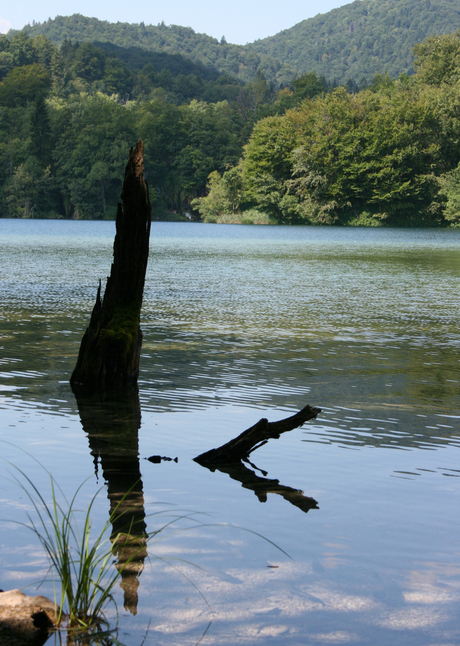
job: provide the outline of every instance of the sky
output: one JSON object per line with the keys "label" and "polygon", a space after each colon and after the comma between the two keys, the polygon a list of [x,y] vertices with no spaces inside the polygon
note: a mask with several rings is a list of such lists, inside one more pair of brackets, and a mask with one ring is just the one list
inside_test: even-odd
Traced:
{"label": "sky", "polygon": [[190,0],[172,0],[134,3],[124,0],[38,0],[23,0],[16,2],[5,2],[0,5],[0,33],[6,33],[10,28],[19,29],[34,21],[41,22],[58,15],[67,16],[77,13],[111,22],[145,23],[155,25],[164,21],[166,25],[174,24],[193,28],[196,32],[204,33],[219,39],[224,35],[228,43],[243,44],[275,34],[319,13],[324,13],[351,2],[353,0],[290,0],[285,4],[279,0],[201,0],[197,3]]}

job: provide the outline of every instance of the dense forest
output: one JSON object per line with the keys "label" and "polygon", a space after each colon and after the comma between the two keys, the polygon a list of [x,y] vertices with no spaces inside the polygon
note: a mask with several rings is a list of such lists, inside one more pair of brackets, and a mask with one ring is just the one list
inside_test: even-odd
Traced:
{"label": "dense forest", "polygon": [[281,114],[265,117],[255,124],[239,164],[220,176],[215,172],[208,179],[207,195],[192,202],[205,219],[218,221],[233,210],[254,208],[279,223],[430,226],[443,225],[460,226],[460,31],[450,35],[430,37],[414,48],[416,74],[392,79],[387,75],[377,75],[366,89],[348,92],[342,87],[302,101],[300,105]]}
{"label": "dense forest", "polygon": [[120,23],[112,23],[76,14],[69,17],[59,16],[52,20],[25,26],[23,30],[29,36],[45,35],[55,46],[60,47],[65,40],[71,39],[80,42],[91,42],[102,47],[117,46],[117,54],[135,67],[139,67],[141,61],[145,61],[146,53],[155,53],[181,57],[204,68],[226,74],[245,82],[252,81],[259,70],[265,77],[277,83],[289,83],[297,74],[291,67],[269,57],[250,50],[246,47],[230,44],[222,37],[220,41],[205,34],[198,34],[192,28],[173,25],[167,26],[163,23],[155,25]]}
{"label": "dense forest", "polygon": [[[257,72],[262,72],[267,80],[277,85],[289,85],[296,76],[313,71],[318,75],[345,86],[349,79],[372,81],[373,75],[387,72],[393,79],[402,73],[413,74],[412,48],[429,36],[450,33],[460,28],[460,8],[458,0],[357,0],[325,14],[319,14],[275,35],[244,46],[227,43],[224,36],[219,40],[185,27],[161,24],[155,25],[112,23],[78,15],[57,18],[23,27],[28,36],[44,35],[59,48],[66,39],[93,43],[100,46],[117,47],[117,56],[127,62],[128,66],[141,67],[148,62],[144,55],[151,53],[179,56],[205,68],[234,77],[243,82],[253,81]],[[156,61],[151,62],[157,68]]]}
{"label": "dense forest", "polygon": [[244,84],[236,79],[195,65],[177,55],[160,55],[156,67],[150,62],[132,70],[111,48],[101,48],[89,42],[79,43],[65,40],[59,50],[43,34],[31,38],[23,31],[10,37],[0,35],[0,207],[2,216],[19,217],[81,217],[90,218],[113,217],[120,192],[124,166],[130,146],[140,137],[144,140],[147,179],[156,198],[154,214],[158,217],[191,208],[191,199],[204,195],[209,174],[214,171],[222,173],[238,163],[256,120],[298,103],[306,96],[323,91],[328,85],[325,80],[314,78],[315,84],[293,82],[297,88],[279,103],[274,86],[268,83],[259,71],[252,82]]}
{"label": "dense forest", "polygon": [[431,35],[443,35],[460,29],[460,5],[458,0],[355,0],[354,2],[302,22],[271,37],[260,40],[246,46],[254,53],[268,56],[294,68],[300,73],[312,71],[343,84],[350,78],[371,80],[375,74],[387,72],[391,77],[397,77],[402,73],[413,74],[413,63],[412,48]]}
{"label": "dense forest", "polygon": [[59,49],[43,35],[29,37],[24,31],[0,37],[0,212],[3,217],[114,218],[129,147],[141,136],[145,147],[146,178],[150,186],[155,218],[180,217],[185,213],[207,221],[275,223],[456,226],[460,224],[460,33],[428,38],[414,48],[416,74],[392,78],[386,74],[375,75],[370,83],[351,81],[339,86],[312,71],[298,77],[285,87],[275,86],[259,69],[249,83],[191,62],[177,54],[157,54],[156,65],[140,55],[134,62],[120,56],[118,46],[99,47],[90,42],[63,41]]}

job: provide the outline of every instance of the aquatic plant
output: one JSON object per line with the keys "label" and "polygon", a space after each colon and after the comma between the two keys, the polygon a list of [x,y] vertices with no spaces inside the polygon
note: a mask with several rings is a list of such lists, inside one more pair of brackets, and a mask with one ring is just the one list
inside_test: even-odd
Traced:
{"label": "aquatic plant", "polygon": [[[175,533],[189,530],[199,527],[224,527],[246,531],[266,541],[286,556],[291,558],[282,548],[257,532],[237,526],[217,523],[204,523],[196,518],[197,512],[157,511],[149,515],[161,518],[158,528],[149,533],[142,531],[142,540],[138,541],[140,533],[131,517],[123,531],[115,535],[109,529],[126,514],[129,520],[130,514],[123,506],[131,490],[125,493],[111,512],[103,528],[92,532],[92,513],[97,498],[104,486],[95,493],[84,511],[77,508],[77,500],[86,480],[77,489],[69,501],[51,473],[47,472],[50,480],[50,503],[27,474],[14,464],[7,462],[16,471],[10,475],[32,504],[33,513],[27,513],[28,523],[15,520],[17,524],[32,530],[44,549],[49,561],[57,609],[54,623],[58,631],[59,644],[65,635],[67,646],[124,646],[117,638],[118,614],[117,604],[113,594],[114,587],[138,556],[142,557],[147,544],[165,539]],[[210,611],[211,619],[202,636],[206,634],[212,622],[213,612],[206,598],[192,580],[178,568],[173,566],[196,590]],[[110,625],[106,615],[108,606],[115,610],[116,620]],[[120,555],[120,551],[126,551],[125,557],[115,566],[113,560],[115,553]],[[153,557],[165,561],[174,560],[193,565],[184,559],[166,559],[162,557]],[[184,527],[176,525],[180,521],[187,521],[188,525]]]}
{"label": "aquatic plant", "polygon": [[[16,471],[9,474],[29,500],[34,512],[26,514],[29,522],[12,521],[33,531],[43,547],[48,558],[54,591],[55,601],[58,607],[54,622],[58,632],[59,644],[65,635],[67,646],[124,646],[117,640],[118,613],[117,604],[113,594],[114,587],[122,578],[123,574],[137,558],[143,556],[146,544],[155,538],[155,542],[170,536],[175,532],[206,526],[197,519],[195,512],[156,511],[149,515],[161,518],[158,528],[149,533],[142,531],[142,540],[128,511],[122,507],[129,496],[131,489],[125,493],[111,512],[103,528],[92,532],[92,513],[97,498],[104,486],[95,493],[84,511],[77,508],[77,500],[86,480],[77,489],[69,501],[51,474],[47,472],[50,479],[50,503],[27,474],[14,464],[7,462]],[[115,535],[110,531],[115,521],[119,521],[126,513],[127,521],[125,529]],[[173,566],[198,592],[213,615],[210,605],[196,585],[179,569]],[[111,625],[105,616],[109,607],[115,610],[116,618]],[[116,568],[113,561],[115,553],[120,557],[120,550],[125,552],[123,559],[119,558]],[[191,521],[191,525],[184,527],[176,526],[179,521]]]}
{"label": "aquatic plant", "polygon": [[[28,513],[29,524],[18,522],[22,525],[31,529],[43,547],[49,560],[55,592],[55,599],[59,607],[55,622],[56,626],[64,624],[70,633],[98,633],[101,638],[108,628],[105,613],[107,606],[111,604],[117,612],[117,606],[112,594],[113,587],[121,576],[122,570],[114,568],[112,564],[113,555],[109,529],[115,518],[122,500],[113,511],[104,525],[96,534],[92,533],[92,513],[95,501],[101,489],[94,494],[84,514],[82,524],[80,518],[81,514],[76,506],[77,498],[82,489],[84,482],[79,486],[69,502],[50,473],[51,503],[47,502],[42,494],[29,476],[13,464],[20,477],[12,476],[31,503],[35,512],[36,520]],[[134,552],[123,565],[125,569],[135,556]],[[64,498],[63,505],[58,500],[57,491]],[[56,580],[60,585],[60,595],[56,590]]]}

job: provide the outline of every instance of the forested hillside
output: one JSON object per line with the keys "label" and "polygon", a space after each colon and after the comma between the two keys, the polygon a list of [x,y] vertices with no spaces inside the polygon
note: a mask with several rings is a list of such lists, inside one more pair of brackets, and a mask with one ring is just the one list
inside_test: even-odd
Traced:
{"label": "forested hillside", "polygon": [[25,26],[24,30],[29,36],[44,35],[59,48],[65,40],[94,43],[106,47],[117,46],[116,54],[131,68],[136,69],[149,62],[158,67],[158,58],[149,61],[145,56],[147,52],[183,58],[210,71],[227,74],[244,82],[252,81],[258,71],[263,73],[267,81],[279,85],[287,85],[298,75],[313,71],[329,80],[344,85],[350,78],[358,83],[365,79],[368,83],[376,73],[387,73],[393,78],[402,73],[413,73],[412,47],[429,36],[450,33],[460,28],[460,5],[458,0],[355,0],[355,2],[304,21],[271,37],[243,46],[232,45],[185,27],[177,26],[112,23],[78,15],[59,17],[42,23]]}
{"label": "forested hillside", "polygon": [[[43,34],[30,39],[23,31],[10,38],[0,34],[0,214],[4,217],[77,217],[94,218],[113,217],[120,194],[124,166],[130,146],[141,136],[144,140],[147,178],[155,201],[156,218],[188,207],[192,198],[204,194],[208,174],[217,169],[221,173],[238,162],[255,121],[269,112],[276,96],[260,73],[252,83],[245,85],[231,77],[201,68],[178,56],[163,54],[156,59],[157,68],[150,63],[131,71],[124,62],[113,53],[88,42],[80,43],[65,40],[59,50]],[[290,100],[301,101],[301,95],[294,93]]]}
{"label": "forested hillside", "polygon": [[417,226],[460,225],[460,32],[451,35],[431,37],[414,48],[417,74],[393,79],[385,75],[375,77],[369,87],[358,92],[349,93],[343,87],[303,101],[297,108],[259,120],[254,127],[240,163],[221,176],[215,172],[209,178],[206,196],[192,203],[207,221],[228,221],[228,214],[240,210],[244,218],[247,207],[280,223],[343,224],[376,226],[389,225]]}
{"label": "forested hillside", "polygon": [[180,217],[186,212],[210,222],[460,226],[460,33],[429,38],[414,48],[416,74],[394,78],[381,74],[359,86],[351,81],[338,87],[310,71],[280,90],[273,87],[259,70],[253,81],[245,84],[229,76],[204,69],[176,55],[162,54],[157,60],[157,67],[141,58],[130,68],[117,54],[115,46],[104,49],[89,42],[63,41],[60,50],[42,35],[31,38],[22,31],[9,38],[0,35],[0,217],[113,218],[120,194],[123,170],[130,147],[141,137],[145,145],[145,167],[156,218]]}
{"label": "forested hillside", "polygon": [[460,3],[456,0],[356,0],[354,2],[302,22],[273,36],[247,45],[250,50],[261,55],[267,55],[293,67],[300,73],[311,71],[344,84],[350,77],[356,81],[364,78],[368,81],[377,73],[387,73],[393,78],[402,73],[413,73],[412,47],[429,36],[451,33],[460,28]]}
{"label": "forested hillside", "polygon": [[253,80],[257,71],[261,71],[267,78],[277,83],[288,83],[294,78],[296,73],[290,66],[271,59],[264,54],[259,54],[245,47],[229,44],[224,39],[220,41],[205,34],[199,34],[190,28],[173,25],[167,26],[163,23],[156,26],[152,25],[121,23],[112,23],[76,14],[69,17],[58,16],[43,23],[25,26],[23,31],[30,36],[43,35],[59,48],[66,39],[81,42],[92,42],[100,45],[109,44],[116,47],[119,55],[122,49],[127,51],[125,59],[138,66],[135,60],[137,51],[139,58],[147,52],[161,53],[174,56],[178,55],[194,63],[217,72],[231,75],[241,81],[246,82]]}

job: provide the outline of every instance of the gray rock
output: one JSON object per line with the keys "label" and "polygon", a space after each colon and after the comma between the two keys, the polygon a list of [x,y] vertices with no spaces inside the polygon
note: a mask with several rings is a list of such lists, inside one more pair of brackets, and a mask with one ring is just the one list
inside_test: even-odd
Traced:
{"label": "gray rock", "polygon": [[0,592],[0,646],[42,646],[46,641],[58,618],[59,608],[55,603],[43,596],[29,597],[17,589],[4,592]]}

